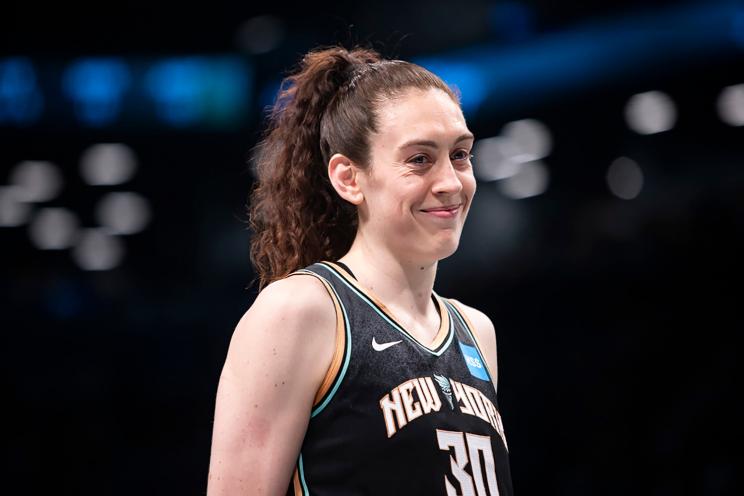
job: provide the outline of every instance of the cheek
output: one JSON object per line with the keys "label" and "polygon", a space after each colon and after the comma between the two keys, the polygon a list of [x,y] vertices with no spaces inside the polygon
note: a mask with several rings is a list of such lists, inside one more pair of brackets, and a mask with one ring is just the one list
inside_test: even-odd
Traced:
{"label": "cheek", "polygon": [[475,193],[476,189],[476,181],[471,169],[469,173],[464,173],[461,177],[461,183],[466,194],[469,200],[471,200]]}

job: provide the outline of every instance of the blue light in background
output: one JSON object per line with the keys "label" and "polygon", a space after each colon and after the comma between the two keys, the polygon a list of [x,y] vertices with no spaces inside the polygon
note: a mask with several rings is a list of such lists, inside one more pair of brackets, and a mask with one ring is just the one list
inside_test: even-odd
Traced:
{"label": "blue light in background", "polygon": [[548,33],[524,43],[506,46],[502,43],[490,43],[466,48],[416,61],[444,79],[447,83],[459,86],[463,94],[463,108],[466,114],[478,109],[485,111],[536,103],[565,93],[606,84],[621,83],[631,77],[656,70],[663,64],[670,67],[688,67],[711,56],[730,56],[744,45],[744,22],[741,8],[727,0],[719,0],[635,11],[603,20],[593,20],[559,32]]}
{"label": "blue light in background", "polygon": [[744,6],[738,5],[736,9],[731,21],[732,25],[731,28],[732,36],[736,44],[742,49],[744,49]]}
{"label": "blue light in background", "polygon": [[101,126],[113,122],[117,117],[120,111],[123,95],[130,85],[131,79],[131,73],[125,62],[118,58],[84,58],[72,63],[65,72],[63,78],[63,88],[67,96],[73,101],[76,114],[84,123],[94,126]]}
{"label": "blue light in background", "polygon": [[514,42],[524,41],[534,35],[535,27],[535,17],[534,10],[523,3],[516,1],[502,1],[490,7],[488,20],[491,30],[502,39]]}
{"label": "blue light in background", "polygon": [[35,68],[29,59],[22,57],[0,59],[0,123],[10,123],[24,125],[29,125],[36,121],[42,112],[44,100],[39,88]]}
{"label": "blue light in background", "polygon": [[262,115],[262,117],[270,115],[277,102],[277,98],[282,85],[283,79],[277,78],[264,85],[260,93],[258,98]]}
{"label": "blue light in background", "polygon": [[475,63],[446,58],[428,57],[414,60],[414,62],[424,67],[438,76],[460,94],[463,113],[467,116],[476,112],[488,94],[488,83],[482,69]]}
{"label": "blue light in background", "polygon": [[156,105],[157,114],[167,123],[178,126],[192,124],[202,117],[202,103],[200,99],[201,76],[204,69],[204,61],[200,58],[175,58],[154,64],[146,76],[146,86]]}
{"label": "blue light in background", "polygon": [[167,123],[179,127],[200,124],[206,124],[216,126],[225,126],[242,120],[247,109],[247,102],[252,89],[252,70],[248,63],[238,57],[193,57],[170,58],[154,64],[145,76],[145,85],[150,96],[155,103],[157,115]]}

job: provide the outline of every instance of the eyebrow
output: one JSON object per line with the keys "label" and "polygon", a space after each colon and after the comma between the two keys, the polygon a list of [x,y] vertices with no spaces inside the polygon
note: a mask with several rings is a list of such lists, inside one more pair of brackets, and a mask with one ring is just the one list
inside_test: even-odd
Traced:
{"label": "eyebrow", "polygon": [[[434,141],[430,140],[411,140],[406,142],[399,147],[399,149],[403,149],[412,146],[425,146],[433,148],[437,148],[438,144]],[[466,133],[458,137],[455,141],[456,144],[462,141],[475,138],[472,133]]]}

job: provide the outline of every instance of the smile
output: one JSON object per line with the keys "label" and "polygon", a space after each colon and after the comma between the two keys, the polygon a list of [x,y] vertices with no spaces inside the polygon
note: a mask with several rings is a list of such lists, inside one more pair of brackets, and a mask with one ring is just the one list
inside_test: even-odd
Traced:
{"label": "smile", "polygon": [[449,205],[445,206],[426,209],[420,210],[425,213],[430,214],[438,218],[454,218],[458,214],[462,204],[458,204],[454,205]]}

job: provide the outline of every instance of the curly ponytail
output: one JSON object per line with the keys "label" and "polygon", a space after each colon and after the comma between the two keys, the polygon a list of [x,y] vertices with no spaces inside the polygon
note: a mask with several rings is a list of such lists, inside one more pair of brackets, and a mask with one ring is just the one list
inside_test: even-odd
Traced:
{"label": "curly ponytail", "polygon": [[269,117],[268,127],[253,156],[258,180],[251,196],[249,219],[253,234],[251,241],[251,258],[260,280],[259,289],[297,269],[321,260],[336,260],[348,251],[356,234],[357,222],[356,207],[342,199],[334,190],[327,175],[327,164],[333,154],[340,152],[362,167],[370,165],[369,136],[377,130],[375,107],[385,97],[391,97],[410,87],[424,89],[435,87],[447,92],[457,103],[458,98],[441,79],[419,66],[403,61],[385,60],[372,49],[331,47],[315,49],[306,54],[295,73],[285,78]]}

